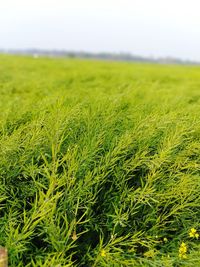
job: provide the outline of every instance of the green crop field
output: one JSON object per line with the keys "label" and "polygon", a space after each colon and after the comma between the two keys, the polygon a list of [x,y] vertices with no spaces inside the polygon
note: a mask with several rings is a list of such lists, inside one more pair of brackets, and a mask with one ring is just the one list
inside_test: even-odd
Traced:
{"label": "green crop field", "polygon": [[200,266],[200,245],[199,241],[200,227],[200,66],[175,66],[87,60],[20,57],[0,55],[0,222],[0,246],[8,248],[9,266],[58,267],[102,267],[145,266],[158,267]]}

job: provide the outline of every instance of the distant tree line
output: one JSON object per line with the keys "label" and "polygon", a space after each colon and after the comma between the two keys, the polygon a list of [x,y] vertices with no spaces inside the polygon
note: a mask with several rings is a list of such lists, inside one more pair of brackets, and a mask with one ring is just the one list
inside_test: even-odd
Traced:
{"label": "distant tree line", "polygon": [[62,57],[75,58],[96,59],[108,60],[119,61],[123,61],[144,62],[154,63],[171,64],[200,64],[200,62],[188,60],[183,60],[178,58],[168,57],[156,58],[148,57],[144,57],[136,55],[134,55],[130,53],[112,53],[102,52],[98,53],[84,52],[80,51],[80,52],[52,49],[54,50],[36,49],[0,49],[0,53],[3,54],[25,55],[30,55],[34,57],[46,56],[51,57]]}

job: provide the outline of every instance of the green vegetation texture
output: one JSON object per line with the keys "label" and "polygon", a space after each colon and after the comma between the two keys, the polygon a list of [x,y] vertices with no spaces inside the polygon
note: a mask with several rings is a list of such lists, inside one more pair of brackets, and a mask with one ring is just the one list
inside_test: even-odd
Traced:
{"label": "green vegetation texture", "polygon": [[199,222],[200,218],[200,66],[173,66],[76,60],[6,56],[0,55],[0,222],[0,245],[7,248],[9,253],[9,266],[14,267],[24,266],[43,267],[80,266],[85,267],[160,266],[200,266]]}

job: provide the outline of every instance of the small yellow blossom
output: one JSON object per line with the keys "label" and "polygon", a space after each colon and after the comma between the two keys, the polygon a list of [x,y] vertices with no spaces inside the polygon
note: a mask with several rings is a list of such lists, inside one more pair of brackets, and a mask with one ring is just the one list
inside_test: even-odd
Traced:
{"label": "small yellow blossom", "polygon": [[165,238],[163,238],[163,240],[165,243],[169,241],[168,240],[165,236]]}
{"label": "small yellow blossom", "polygon": [[186,253],[187,251],[187,246],[185,242],[182,242],[180,246],[179,251],[181,253]]}
{"label": "small yellow blossom", "polygon": [[106,257],[106,253],[105,249],[102,249],[100,254],[101,254],[102,257]]}
{"label": "small yellow blossom", "polygon": [[196,229],[195,228],[191,228],[189,234],[190,237],[193,238],[194,238],[194,237],[198,239],[199,238],[199,234],[198,234]]}
{"label": "small yellow blossom", "polygon": [[182,242],[179,248],[179,257],[183,259],[186,259],[187,257],[186,252],[187,254],[187,246],[185,242]]}
{"label": "small yellow blossom", "polygon": [[195,235],[196,240],[197,239],[199,238],[199,234],[197,232]]}
{"label": "small yellow blossom", "polygon": [[179,254],[179,258],[182,259],[187,259],[187,255],[185,254]]}
{"label": "small yellow blossom", "polygon": [[195,235],[197,232],[198,231],[194,228],[191,228],[189,234],[190,237],[195,237]]}

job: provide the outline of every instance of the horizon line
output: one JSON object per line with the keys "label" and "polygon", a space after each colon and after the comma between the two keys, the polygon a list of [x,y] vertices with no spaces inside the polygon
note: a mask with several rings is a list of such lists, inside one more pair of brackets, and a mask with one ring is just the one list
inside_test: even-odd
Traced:
{"label": "horizon line", "polygon": [[185,59],[177,57],[169,56],[145,56],[134,54],[130,52],[125,52],[121,51],[117,52],[109,52],[103,51],[95,52],[83,50],[73,50],[53,48],[52,49],[46,48],[36,48],[32,47],[34,48],[0,48],[0,53],[6,54],[27,55],[31,55],[36,57],[43,56],[67,57],[88,58],[114,60],[118,61],[122,60],[127,61],[133,61],[146,62],[159,63],[168,64],[166,63],[181,64],[192,64],[199,65],[200,61],[197,60]]}

